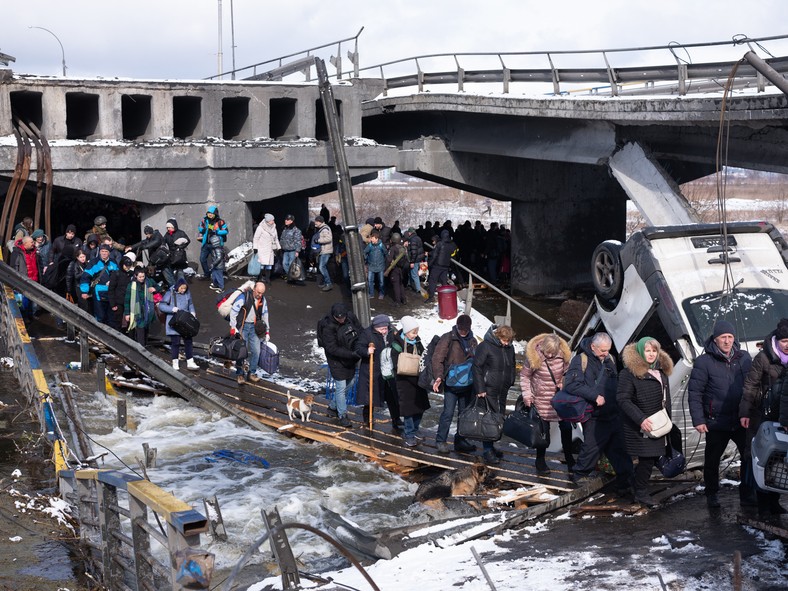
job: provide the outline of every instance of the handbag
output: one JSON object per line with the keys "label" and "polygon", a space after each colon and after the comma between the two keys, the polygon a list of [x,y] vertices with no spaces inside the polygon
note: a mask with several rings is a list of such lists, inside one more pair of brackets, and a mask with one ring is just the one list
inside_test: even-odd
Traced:
{"label": "handbag", "polygon": [[659,457],[656,463],[657,467],[665,478],[673,478],[684,472],[686,467],[686,460],[683,454],[668,443],[665,455]]}
{"label": "handbag", "polygon": [[503,416],[499,413],[493,410],[489,402],[486,397],[475,397],[474,403],[468,406],[459,414],[457,432],[461,437],[480,441],[496,441],[500,439],[503,431]]}
{"label": "handbag", "polygon": [[657,439],[666,435],[671,431],[673,424],[665,408],[662,409],[646,418],[651,421],[652,427],[651,431],[647,432],[647,435],[651,438]]}
{"label": "handbag", "polygon": [[263,341],[260,345],[260,354],[258,364],[259,368],[269,375],[276,373],[278,371],[280,362],[280,357],[277,346],[272,343]]}
{"label": "handbag", "polygon": [[228,336],[224,337],[217,337],[211,340],[209,347],[209,353],[213,356],[234,361],[242,360],[248,358],[248,349],[246,343],[243,339],[237,338],[233,336]]}
{"label": "handbag", "polygon": [[416,347],[414,344],[413,349],[414,352],[410,353],[407,352],[407,343],[404,350],[397,356],[397,374],[404,376],[419,376],[419,365],[421,356],[415,353]]}
{"label": "handbag", "polygon": [[261,272],[262,268],[261,264],[259,260],[256,252],[253,252],[250,260],[247,266],[247,274],[250,276],[257,276]]}
{"label": "handbag", "polygon": [[288,279],[291,281],[303,281],[305,276],[303,264],[297,255],[293,260],[288,270]]}
{"label": "handbag", "polygon": [[184,268],[187,264],[187,258],[185,249],[178,247],[170,249],[169,263],[171,267],[176,268]]}
{"label": "handbag", "polygon": [[578,423],[584,423],[589,419],[593,410],[593,406],[583,397],[569,393],[564,390],[558,390],[551,400],[551,405],[555,410],[561,420]]}
{"label": "handbag", "polygon": [[503,428],[503,434],[531,448],[540,449],[546,449],[549,445],[549,424],[541,419],[535,405],[526,408],[521,396],[517,401],[514,412],[508,415],[504,421]]}
{"label": "handbag", "polygon": [[192,338],[198,334],[200,326],[200,323],[195,316],[188,311],[179,309],[178,311],[172,314],[168,324],[172,328],[182,337],[187,338]]}
{"label": "handbag", "polygon": [[662,408],[657,412],[647,417],[647,418],[651,423],[652,427],[650,431],[646,433],[650,438],[658,439],[668,434],[673,429],[673,424],[669,416],[665,407],[666,389],[663,385],[663,393]]}

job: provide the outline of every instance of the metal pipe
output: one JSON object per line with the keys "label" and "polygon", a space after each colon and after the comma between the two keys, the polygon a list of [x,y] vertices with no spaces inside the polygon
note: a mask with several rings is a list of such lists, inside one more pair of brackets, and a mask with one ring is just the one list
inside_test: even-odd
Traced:
{"label": "metal pipe", "polygon": [[748,51],[743,57],[759,72],[776,87],[788,96],[788,81],[765,61],[752,51]]}

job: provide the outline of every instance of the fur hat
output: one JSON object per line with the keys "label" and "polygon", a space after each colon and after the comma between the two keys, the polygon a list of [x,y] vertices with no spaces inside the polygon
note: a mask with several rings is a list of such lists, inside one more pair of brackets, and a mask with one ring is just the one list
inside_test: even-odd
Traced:
{"label": "fur hat", "polygon": [[730,334],[735,337],[736,333],[735,328],[731,323],[725,320],[719,320],[714,324],[713,331],[713,338],[716,338],[724,334]]}
{"label": "fur hat", "polygon": [[372,326],[375,328],[383,326],[388,326],[390,322],[389,316],[384,314],[379,314],[372,318]]}
{"label": "fur hat", "polygon": [[457,317],[456,325],[459,330],[466,331],[471,330],[472,321],[470,316],[466,314],[462,314]]}
{"label": "fur hat", "polygon": [[406,334],[419,327],[418,321],[414,317],[410,316],[403,316],[400,322],[402,329],[403,334]]}

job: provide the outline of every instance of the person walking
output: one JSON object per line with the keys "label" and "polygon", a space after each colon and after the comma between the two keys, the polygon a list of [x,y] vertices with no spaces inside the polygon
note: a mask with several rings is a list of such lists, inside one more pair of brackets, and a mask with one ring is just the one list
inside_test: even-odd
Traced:
{"label": "person walking", "polygon": [[77,304],[80,309],[93,316],[92,307],[92,302],[90,298],[81,298],[80,284],[82,276],[87,265],[87,256],[84,250],[78,248],[74,254],[74,260],[70,262],[66,272],[66,298],[72,302]]}
{"label": "person walking", "polygon": [[[435,393],[443,392],[443,408],[439,419],[436,437],[436,445],[439,453],[447,453],[451,451],[448,441],[448,434],[455,415],[455,408],[458,416],[469,405],[473,393],[472,384],[464,387],[446,385],[446,378],[450,369],[472,361],[477,347],[477,341],[471,330],[472,324],[470,316],[462,314],[457,317],[455,325],[452,330],[441,336],[433,352],[431,361],[434,380],[432,388]],[[465,453],[474,452],[478,447],[455,432],[453,443],[455,451]]]}
{"label": "person walking", "polygon": [[79,283],[80,297],[85,300],[92,298],[94,316],[98,323],[109,324],[109,312],[108,287],[111,274],[119,271],[118,267],[110,258],[110,245],[102,244],[99,248],[97,258],[90,262],[84,271]]}
{"label": "person walking", "polygon": [[610,353],[612,346],[612,339],[607,333],[599,332],[592,336],[582,339],[579,346],[580,353],[573,357],[564,377],[563,390],[571,394],[584,398],[593,408],[589,418],[583,425],[584,440],[571,477],[576,484],[581,484],[592,475],[602,454],[606,455],[616,474],[616,491],[621,496],[627,494],[632,486],[634,471],[631,457],[626,453],[620,415],[617,400],[618,375],[615,361]]}
{"label": "person walking", "polygon": [[165,320],[165,334],[170,337],[170,350],[173,369],[179,370],[179,358],[182,339],[187,369],[195,371],[200,369],[193,358],[193,337],[182,337],[170,324],[172,317],[180,310],[184,310],[197,317],[196,311],[187,281],[183,279],[178,279],[175,285],[166,292],[159,303],[159,310],[166,315]]}
{"label": "person walking", "polygon": [[400,319],[401,329],[393,334],[391,340],[393,366],[396,370],[396,390],[398,398],[398,408],[404,424],[403,430],[404,444],[409,447],[415,447],[424,439],[418,435],[424,412],[430,408],[427,391],[418,385],[418,362],[415,373],[404,372],[405,355],[416,355],[420,358],[424,351],[424,347],[418,335],[419,331],[418,321],[414,317],[405,315]]}
{"label": "person walking", "polygon": [[[359,398],[364,401],[365,413],[371,413],[373,407],[382,407],[385,403],[389,410],[393,427],[398,430],[402,426],[395,392],[390,388],[385,388],[381,370],[381,353],[388,344],[390,319],[386,314],[379,314],[372,318],[371,325],[363,329],[358,338],[354,350],[360,359],[358,388]],[[372,394],[372,406],[367,410],[369,403],[370,390]],[[369,414],[365,414],[365,419],[369,420]]]}
{"label": "person walking", "polygon": [[155,304],[152,296],[157,290],[153,280],[148,277],[146,271],[143,267],[137,267],[127,288],[124,309],[124,314],[128,332],[132,334],[134,339],[144,348],[147,344],[147,339],[150,325],[155,317]]}
{"label": "person walking", "polygon": [[[549,437],[549,423],[557,422],[560,430],[562,449],[568,470],[571,474],[575,462],[572,450],[572,424],[566,421],[561,421],[550,403],[556,392],[562,388],[564,374],[570,362],[571,351],[567,342],[557,335],[544,333],[536,336],[529,340],[526,347],[520,382],[523,403],[528,407],[535,404],[540,418],[548,424],[547,432]],[[550,472],[546,462],[546,448],[537,448],[535,468],[542,475]]]}
{"label": "person walking", "polygon": [[449,230],[443,229],[440,234],[440,238],[430,253],[428,265],[429,270],[428,291],[428,298],[424,301],[432,303],[438,286],[448,283],[448,276],[451,263],[452,257],[457,250],[456,244],[452,241]]}
{"label": "person walking", "polygon": [[334,396],[328,406],[328,416],[337,418],[340,426],[347,428],[353,426],[347,415],[347,392],[352,389],[356,376],[356,370],[360,358],[354,349],[358,336],[363,330],[360,323],[354,313],[343,303],[335,303],[328,314],[318,323],[318,343],[324,350],[330,374],[334,381]]}
{"label": "person walking", "polygon": [[375,297],[375,284],[377,280],[379,290],[378,298],[383,300],[385,296],[384,277],[384,272],[386,268],[386,250],[380,240],[380,236],[377,230],[373,230],[369,237],[369,242],[364,250],[364,257],[367,268],[368,276],[368,292],[370,300]]}
{"label": "person walking", "polygon": [[413,227],[409,227],[406,231],[404,235],[405,242],[404,243],[407,249],[409,262],[409,276],[411,287],[415,292],[420,294],[422,290],[419,274],[420,264],[426,260],[426,256],[424,249],[423,242]]}
{"label": "person walking", "polygon": [[777,326],[763,341],[763,348],[754,358],[750,369],[745,378],[742,399],[739,406],[740,425],[746,430],[745,449],[742,459],[742,482],[750,483],[755,493],[755,499],[742,497],[741,504],[746,506],[755,503],[761,516],[786,514],[786,509],[780,505],[780,493],[757,489],[752,472],[752,461],[751,448],[752,442],[764,420],[778,420],[779,416],[764,417],[761,403],[771,388],[785,390],[785,386],[780,386],[788,377],[788,318],[782,318]]}
{"label": "person walking", "polygon": [[108,284],[107,297],[109,308],[109,325],[117,331],[121,331],[123,326],[126,294],[129,283],[133,280],[133,273],[136,257],[133,252],[128,252],[122,257],[119,271],[111,274]]}
{"label": "person walking", "polygon": [[229,321],[231,335],[245,340],[249,354],[249,371],[244,371],[244,360],[237,360],[236,365],[237,384],[242,384],[247,380],[253,383],[259,382],[260,378],[256,374],[259,362],[261,342],[260,333],[268,341],[269,319],[267,302],[264,296],[266,289],[266,283],[257,280],[253,289],[248,289],[239,295],[232,304]]}
{"label": "person walking", "polygon": [[173,286],[178,278],[185,278],[184,270],[188,265],[186,250],[187,246],[190,244],[190,240],[184,231],[180,229],[176,219],[171,218],[166,221],[166,232],[163,238],[163,242],[167,247],[170,256],[167,265],[162,269],[162,274],[169,287]]}
{"label": "person walking", "polygon": [[[502,415],[505,413],[507,396],[509,389],[514,383],[516,374],[514,354],[512,343],[515,334],[511,326],[505,325],[497,327],[493,324],[488,330],[482,342],[478,345],[474,357],[473,370],[473,387],[477,397],[486,397],[492,410]],[[485,463],[489,465],[499,465],[503,452],[495,449],[493,441],[483,441],[483,458]]]}
{"label": "person walking", "polygon": [[303,236],[301,231],[295,224],[295,218],[293,214],[288,214],[285,216],[284,227],[281,233],[279,241],[283,254],[283,269],[286,278],[289,277],[290,269],[293,262],[300,254],[303,244]]}
{"label": "person walking", "polygon": [[333,286],[330,274],[328,270],[328,263],[333,254],[333,235],[330,228],[325,222],[323,216],[317,215],[314,220],[317,238],[315,240],[320,246],[318,261],[318,269],[324,281],[320,291],[331,291]]}
{"label": "person walking", "polygon": [[208,207],[204,217],[200,222],[198,226],[198,239],[201,243],[200,258],[200,262],[204,277],[212,277],[211,288],[218,287],[222,287],[219,291],[223,290],[224,283],[223,272],[220,283],[216,283],[214,273],[215,268],[212,264],[213,251],[215,247],[211,240],[214,236],[218,237],[220,242],[219,246],[223,247],[226,241],[229,230],[227,224],[220,216],[218,206],[212,205]]}
{"label": "person walking", "polygon": [[281,248],[277,234],[274,215],[266,213],[263,220],[256,228],[253,239],[254,256],[256,256],[261,266],[261,270],[257,277],[257,281],[261,281],[270,285],[271,273],[275,260],[275,253]]}
{"label": "person walking", "polygon": [[409,265],[407,251],[401,242],[401,237],[399,233],[391,233],[391,240],[386,259],[386,268],[384,272],[384,277],[388,277],[392,290],[395,307],[399,307],[406,303],[404,291],[404,274],[409,269]]}
{"label": "person walking", "polygon": [[[741,457],[745,458],[746,432],[739,419],[739,408],[743,394],[744,380],[753,362],[748,352],[742,349],[736,339],[734,325],[725,320],[718,320],[714,325],[712,334],[705,342],[704,353],[695,360],[688,384],[689,407],[693,425],[699,433],[705,435],[704,472],[705,494],[708,508],[719,509],[719,475],[720,461],[729,442],[733,441]],[[740,501],[745,500],[753,494],[743,481],[739,486]]]}
{"label": "person walking", "polygon": [[144,237],[141,241],[126,247],[126,252],[133,252],[136,256],[136,260],[142,262],[143,253],[146,253],[147,261],[150,261],[153,254],[156,250],[160,248],[163,243],[163,238],[160,232],[149,225],[146,225],[143,230]]}
{"label": "person walking", "polygon": [[625,347],[622,353],[623,370],[619,373],[618,380],[617,400],[623,416],[623,429],[626,451],[631,456],[637,456],[638,462],[634,469],[634,501],[649,508],[659,505],[648,491],[648,483],[657,459],[665,453],[668,442],[667,435],[655,439],[647,434],[652,430],[651,416],[664,408],[672,417],[670,390],[668,379],[673,370],[673,363],[668,354],[663,351],[659,341],[646,335],[635,343],[631,343]]}

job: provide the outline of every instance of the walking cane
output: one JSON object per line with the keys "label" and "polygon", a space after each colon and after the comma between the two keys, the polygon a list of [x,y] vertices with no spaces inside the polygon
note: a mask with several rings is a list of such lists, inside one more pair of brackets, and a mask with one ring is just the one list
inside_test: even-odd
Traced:
{"label": "walking cane", "polygon": [[370,433],[372,431],[373,425],[373,401],[374,394],[373,371],[373,364],[374,352],[370,353],[369,374],[369,415],[368,420]]}

